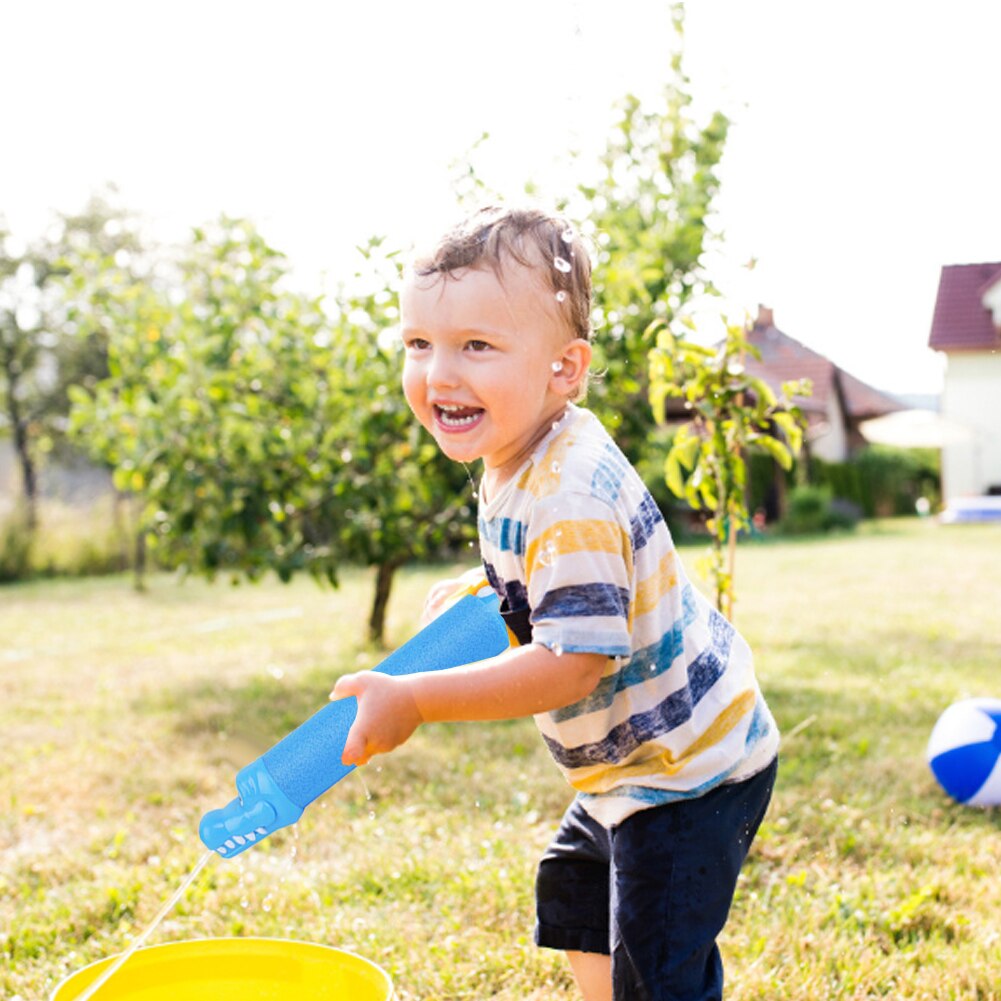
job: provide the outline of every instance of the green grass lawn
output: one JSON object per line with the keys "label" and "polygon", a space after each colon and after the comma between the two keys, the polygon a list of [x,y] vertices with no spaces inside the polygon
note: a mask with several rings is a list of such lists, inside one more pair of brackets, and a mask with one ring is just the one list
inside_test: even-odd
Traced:
{"label": "green grass lawn", "polygon": [[[1001,529],[904,521],[869,525],[852,537],[743,546],[738,557],[737,622],[755,648],[762,685],[785,734],[776,798],[746,867],[723,941],[730,999],[914,998],[1001,999],[1001,812],[959,807],[940,792],[924,762],[924,746],[938,713],[960,696],[1001,694]],[[20,585],[0,591],[0,995],[44,999],[68,972],[127,947],[203,853],[196,831],[202,813],[233,798],[235,772],[322,704],[338,673],[374,664],[381,656],[360,642],[372,589],[368,573],[347,573],[340,591],[322,590],[310,581],[237,587],[160,577],[140,596],[124,577]],[[577,996],[561,958],[531,945],[533,867],[570,797],[530,722],[424,727],[404,749],[350,776],[308,810],[300,823],[232,861],[213,860],[151,942],[233,935],[294,937],[358,951],[390,971],[401,999],[559,999]],[[389,628],[394,645],[414,633],[424,592],[443,567],[403,571],[392,599]],[[700,551],[684,550],[689,567]]]}

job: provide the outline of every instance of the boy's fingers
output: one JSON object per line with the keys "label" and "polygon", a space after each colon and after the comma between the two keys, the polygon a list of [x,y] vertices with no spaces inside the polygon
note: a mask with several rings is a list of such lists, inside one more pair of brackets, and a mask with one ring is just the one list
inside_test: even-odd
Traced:
{"label": "boy's fingers", "polygon": [[330,693],[329,697],[331,701],[337,700],[353,695],[357,695],[363,686],[358,683],[359,673],[345,674],[337,680],[333,689]]}
{"label": "boy's fingers", "polygon": [[352,727],[345,742],[341,757],[343,765],[363,765],[367,763],[367,758],[364,753],[366,741],[363,735],[356,733],[356,728]]}

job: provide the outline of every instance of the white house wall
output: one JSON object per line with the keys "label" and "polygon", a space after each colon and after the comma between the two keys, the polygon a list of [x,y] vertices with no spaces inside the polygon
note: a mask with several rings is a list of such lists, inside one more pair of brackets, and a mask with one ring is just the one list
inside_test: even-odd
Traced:
{"label": "white house wall", "polygon": [[828,395],[825,431],[810,441],[810,451],[813,456],[826,462],[838,463],[846,461],[848,457],[848,442],[845,419],[838,394],[832,391]]}
{"label": "white house wall", "polygon": [[945,446],[942,455],[943,491],[946,498],[985,495],[992,486],[1001,489],[1001,354],[982,352],[949,352],[942,399],[942,412],[944,416],[966,426],[973,434],[969,441]]}

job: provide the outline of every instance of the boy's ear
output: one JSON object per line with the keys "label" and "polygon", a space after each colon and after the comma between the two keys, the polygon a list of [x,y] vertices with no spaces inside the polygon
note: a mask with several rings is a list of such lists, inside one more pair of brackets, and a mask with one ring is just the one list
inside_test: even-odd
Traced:
{"label": "boy's ear", "polygon": [[580,337],[566,343],[553,364],[553,372],[550,385],[554,392],[562,396],[572,397],[585,378],[591,362],[592,348],[589,342]]}

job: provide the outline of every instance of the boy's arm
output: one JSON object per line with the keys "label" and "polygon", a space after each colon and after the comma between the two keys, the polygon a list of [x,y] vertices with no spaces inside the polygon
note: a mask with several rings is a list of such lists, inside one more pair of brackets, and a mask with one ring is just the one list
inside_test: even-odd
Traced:
{"label": "boy's arm", "polygon": [[496,657],[448,670],[394,677],[371,671],[342,676],[336,684],[331,698],[358,697],[358,714],[345,743],[342,759],[345,764],[365,764],[375,754],[387,753],[409,738],[418,725],[425,722],[489,720],[516,718],[560,708],[584,698],[594,689],[604,672],[607,656],[589,653],[555,653],[542,645],[531,644],[506,651]]}

